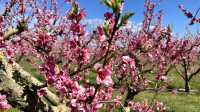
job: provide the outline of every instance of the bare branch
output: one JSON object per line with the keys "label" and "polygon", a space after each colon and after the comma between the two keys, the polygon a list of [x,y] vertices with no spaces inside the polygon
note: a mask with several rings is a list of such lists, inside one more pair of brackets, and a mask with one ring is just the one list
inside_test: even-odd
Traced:
{"label": "bare branch", "polygon": [[190,75],[188,80],[191,80],[193,76],[197,75],[200,71],[200,69],[199,67],[196,71],[191,74]]}

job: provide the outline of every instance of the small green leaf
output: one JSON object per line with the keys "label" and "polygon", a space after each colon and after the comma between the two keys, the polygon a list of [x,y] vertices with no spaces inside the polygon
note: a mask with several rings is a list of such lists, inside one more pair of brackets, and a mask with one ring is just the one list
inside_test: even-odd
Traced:
{"label": "small green leaf", "polygon": [[127,12],[124,14],[125,15],[121,17],[121,20],[119,24],[119,27],[126,25],[127,21],[135,14],[131,12]]}
{"label": "small green leaf", "polygon": [[120,12],[121,8],[123,1],[124,0],[111,0],[113,1],[109,0],[103,0],[103,3],[108,7],[112,9],[113,13],[115,13],[117,16]]}
{"label": "small green leaf", "polygon": [[114,2],[112,6],[113,13],[114,12],[117,16],[119,14],[122,6],[123,0],[114,0]]}
{"label": "small green leaf", "polygon": [[107,7],[111,8],[111,4],[112,5],[110,1],[111,0],[103,0],[103,2]]}
{"label": "small green leaf", "polygon": [[124,20],[127,20],[135,14],[131,12],[126,12],[124,16],[123,17]]}
{"label": "small green leaf", "polygon": [[72,6],[72,12],[76,14],[78,13],[78,4],[74,3]]}
{"label": "small green leaf", "polygon": [[109,23],[106,21],[105,20],[103,27],[103,29],[107,37],[109,37]]}

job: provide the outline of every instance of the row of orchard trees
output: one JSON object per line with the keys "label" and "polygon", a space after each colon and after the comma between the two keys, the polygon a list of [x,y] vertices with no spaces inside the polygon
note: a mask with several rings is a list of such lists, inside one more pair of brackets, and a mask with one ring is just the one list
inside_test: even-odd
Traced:
{"label": "row of orchard trees", "polygon": [[[20,61],[22,57],[35,67],[41,75],[45,77],[45,81],[43,86],[34,87],[34,94],[38,94],[40,99],[47,94],[43,88],[48,86],[54,88],[62,102],[74,112],[95,112],[104,108],[111,111],[117,108],[124,110],[130,109],[141,112],[165,111],[165,107],[161,102],[157,101],[149,105],[145,103],[134,102],[134,96],[150,87],[149,83],[154,81],[154,90],[159,90],[167,80],[167,75],[171,69],[175,69],[185,82],[185,91],[189,93],[189,81],[200,72],[200,67],[198,63],[199,55],[199,48],[200,42],[199,38],[180,39],[176,40],[173,38],[171,29],[162,26],[162,13],[161,11],[156,14],[153,13],[156,5],[149,0],[145,0],[145,7],[144,20],[141,29],[136,33],[126,27],[129,18],[135,14],[128,12],[123,12],[123,8],[124,0],[102,0],[103,4],[112,11],[104,14],[105,19],[103,25],[98,26],[91,34],[87,34],[85,30],[85,25],[80,22],[85,18],[85,11],[79,7],[78,2],[73,0],[65,0],[65,3],[70,5],[71,9],[64,14],[61,14],[57,4],[60,1],[52,0],[41,0],[40,2],[37,0],[9,0],[5,6],[5,10],[0,17],[0,49],[10,64]],[[29,110],[36,111],[43,107],[39,106],[39,100],[29,104]],[[5,108],[12,107],[5,100],[1,100],[0,107]],[[153,81],[148,79],[150,73],[154,77]],[[13,108],[20,105],[11,104]]]}

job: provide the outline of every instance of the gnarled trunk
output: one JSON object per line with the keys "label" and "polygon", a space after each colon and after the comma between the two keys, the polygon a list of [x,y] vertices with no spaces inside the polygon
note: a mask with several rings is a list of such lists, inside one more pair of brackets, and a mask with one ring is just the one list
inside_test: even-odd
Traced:
{"label": "gnarled trunk", "polygon": [[135,90],[128,87],[128,89],[124,103],[124,107],[127,107],[128,106],[128,102],[132,100],[133,100],[133,99],[139,92]]}
{"label": "gnarled trunk", "polygon": [[[27,106],[30,106],[29,104],[33,102],[27,102],[27,97],[23,97],[25,91],[25,87],[29,87],[29,89],[27,90],[32,90],[32,87],[42,86],[43,84],[30,74],[23,69],[20,65],[14,62],[12,65],[8,63],[7,63],[6,59],[2,59],[1,61],[0,59],[0,91],[2,94],[6,94],[9,102],[13,107],[18,107],[23,109],[30,108]],[[47,94],[41,101],[45,104],[46,104],[51,108],[53,112],[56,111],[60,110],[60,106],[58,106],[63,104],[61,104],[58,96],[52,92],[46,87],[44,89],[46,90]],[[62,108],[62,109],[67,110],[65,109],[69,110],[65,105],[65,108],[64,109],[62,105]],[[36,90],[33,90],[34,94],[37,95],[36,92]],[[33,97],[29,95],[30,96],[29,98]],[[50,102],[51,104],[47,103]],[[31,105],[34,106],[32,103]],[[33,93],[31,91],[29,92]],[[35,101],[38,99],[34,100]],[[49,102],[46,102],[47,101]]]}

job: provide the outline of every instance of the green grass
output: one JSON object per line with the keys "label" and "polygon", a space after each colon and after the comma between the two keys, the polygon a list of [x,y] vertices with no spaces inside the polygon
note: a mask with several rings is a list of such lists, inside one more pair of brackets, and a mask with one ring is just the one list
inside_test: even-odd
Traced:
{"label": "green grass", "polygon": [[[182,76],[180,76],[175,72],[176,71],[172,69],[167,76],[167,86],[170,88],[183,89],[184,87],[184,80],[180,77]],[[191,89],[200,90],[200,82],[199,84],[200,78],[200,74],[199,74],[195,76],[194,76],[189,83]],[[149,87],[153,88],[154,86],[155,88],[155,82],[154,84],[155,80],[155,75],[151,74],[147,74],[144,76],[148,78],[147,79],[151,81]]]}
{"label": "green grass", "polygon": [[13,109],[5,110],[0,109],[0,112],[22,112],[17,108],[11,108]]}
{"label": "green grass", "polygon": [[[162,101],[166,106],[167,108],[167,112],[200,112],[200,95],[198,94],[187,94],[183,93],[175,95],[174,95],[170,93],[166,92],[167,93],[158,93],[158,95],[156,95],[156,100]],[[155,93],[153,92],[141,92],[140,94],[135,97],[135,101],[142,101],[146,100],[150,102],[152,101],[152,97],[153,98]]]}
{"label": "green grass", "polygon": [[7,112],[21,112],[19,109],[15,108],[12,109]]}
{"label": "green grass", "polygon": [[42,82],[44,81],[44,77],[40,74],[39,73],[36,69],[31,66],[33,65],[31,65],[27,62],[23,60],[24,61],[22,61],[19,63],[24,69],[25,70],[31,74],[37,79]]}
{"label": "green grass", "polygon": [[[180,77],[182,76],[180,76],[173,70],[171,71],[170,72],[167,77],[169,82],[168,81],[169,86],[173,87],[174,88],[184,88],[184,80]],[[196,89],[200,90],[200,82],[199,84],[200,78],[200,74],[199,74],[195,76],[194,76],[190,82],[189,82],[191,89]]]}

